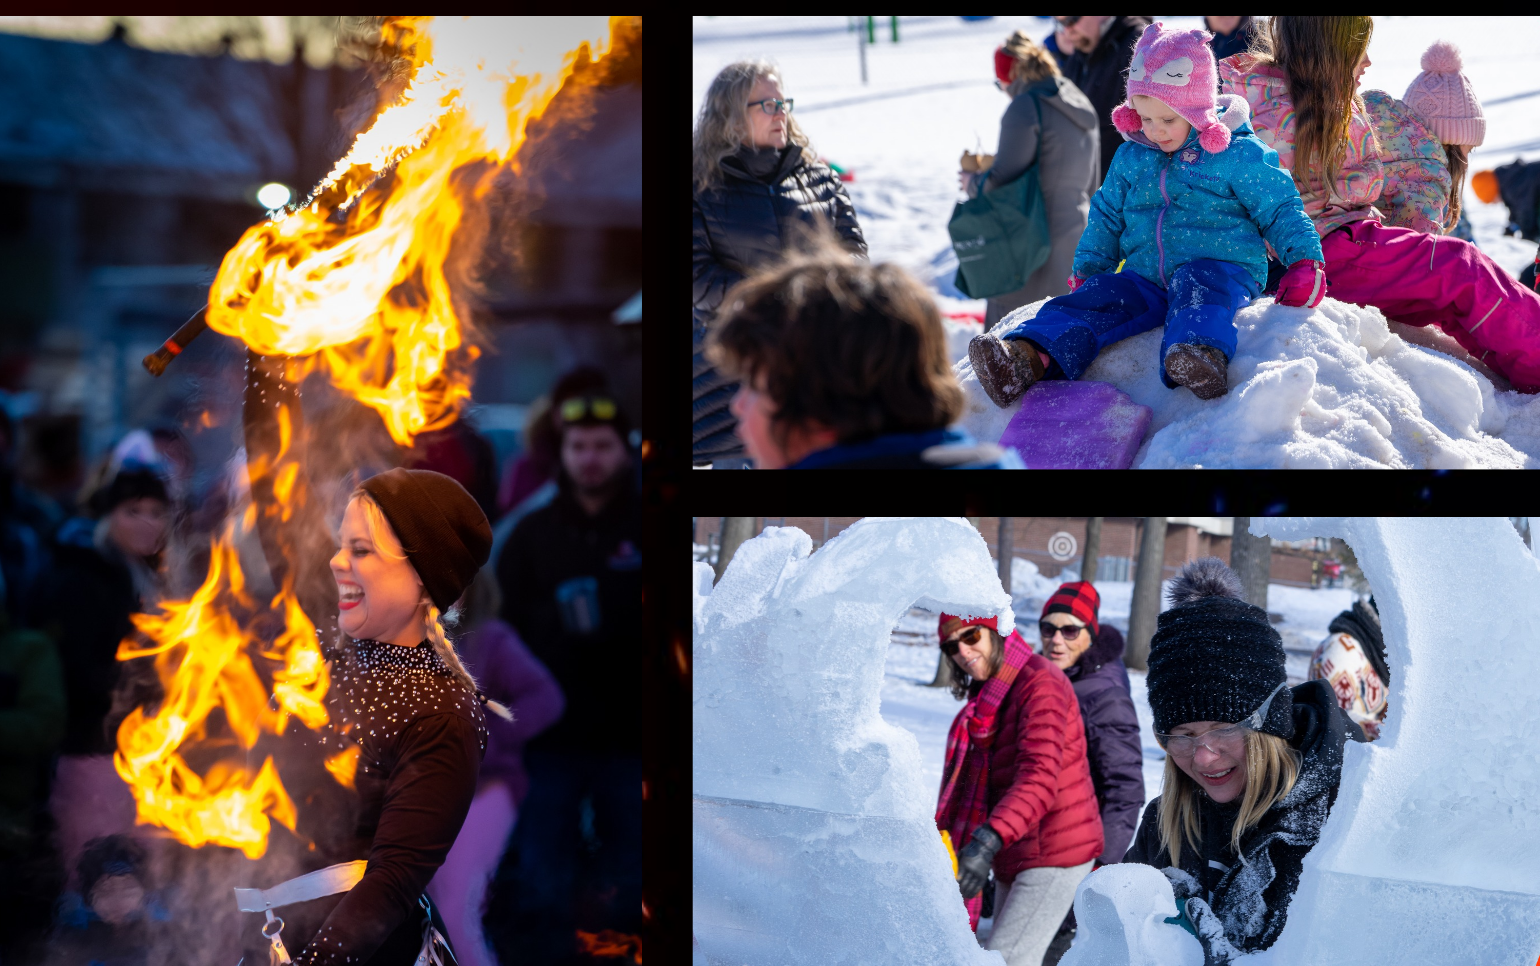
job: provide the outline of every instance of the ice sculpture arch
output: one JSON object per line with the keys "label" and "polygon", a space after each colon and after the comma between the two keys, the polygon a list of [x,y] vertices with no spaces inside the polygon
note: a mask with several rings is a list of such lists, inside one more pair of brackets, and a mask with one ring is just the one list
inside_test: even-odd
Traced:
{"label": "ice sculpture arch", "polygon": [[[918,751],[911,735],[883,723],[877,710],[882,645],[901,611],[917,599],[1012,620],[982,539],[963,520],[868,520],[856,524],[809,558],[810,539],[798,530],[772,530],[743,545],[715,591],[697,578],[695,657],[695,929],[709,960],[726,963],[999,963],[972,943],[917,773]],[[1349,542],[1377,597],[1392,671],[1391,710],[1379,742],[1346,748],[1341,791],[1317,846],[1307,856],[1285,930],[1273,948],[1242,960],[1245,965],[1374,962],[1531,966],[1540,952],[1540,567],[1505,519],[1253,518],[1253,532],[1283,539],[1338,536]]]}
{"label": "ice sculpture arch", "polygon": [[1352,548],[1377,598],[1391,670],[1390,711],[1379,742],[1347,745],[1340,793],[1317,846],[1308,853],[1284,931],[1273,948],[1244,960],[1250,963],[1383,962],[1531,966],[1540,952],[1540,605],[1540,567],[1505,518],[1253,518],[1252,532],[1281,539],[1341,536]]}
{"label": "ice sculpture arch", "polygon": [[[903,966],[907,964],[1001,964],[1000,956],[977,947],[933,821],[934,793],[922,783],[918,744],[911,733],[882,721],[878,708],[890,629],[913,603],[969,615],[998,615],[1007,633],[1014,618],[982,537],[964,519],[867,519],[858,522],[811,556],[811,538],[795,528],[772,528],[742,545],[709,597],[696,601],[693,716],[694,930],[709,963]],[[697,569],[697,596],[705,574]]]}

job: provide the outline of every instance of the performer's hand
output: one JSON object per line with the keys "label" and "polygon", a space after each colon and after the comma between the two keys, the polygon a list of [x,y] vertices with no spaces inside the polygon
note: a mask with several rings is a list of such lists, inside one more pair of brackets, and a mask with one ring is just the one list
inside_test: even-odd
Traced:
{"label": "performer's hand", "polygon": [[988,876],[993,859],[1003,845],[1003,839],[986,823],[975,831],[970,841],[958,854],[958,881],[961,894],[967,900],[979,894]]}

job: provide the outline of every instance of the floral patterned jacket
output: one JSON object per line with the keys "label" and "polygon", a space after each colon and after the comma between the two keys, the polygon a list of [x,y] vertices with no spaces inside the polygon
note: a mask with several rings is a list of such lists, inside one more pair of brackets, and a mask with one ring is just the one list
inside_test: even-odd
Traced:
{"label": "floral patterned jacket", "polygon": [[[1350,120],[1348,144],[1329,198],[1321,185],[1308,185],[1296,177],[1305,211],[1321,236],[1359,220],[1385,220],[1374,204],[1381,194],[1385,173],[1375,141],[1375,125],[1371,114],[1355,102]],[[1278,152],[1280,166],[1293,172],[1294,128],[1295,114],[1285,75],[1273,65],[1256,63],[1249,54],[1238,54],[1218,62],[1221,92],[1242,95],[1250,105],[1252,127],[1259,138]]]}
{"label": "floral patterned jacket", "polygon": [[1384,177],[1383,189],[1376,205],[1383,214],[1385,224],[1437,235],[1444,234],[1451,187],[1451,177],[1446,154],[1441,143],[1416,112],[1403,102],[1382,91],[1372,90],[1364,93],[1363,98],[1373,120]]}

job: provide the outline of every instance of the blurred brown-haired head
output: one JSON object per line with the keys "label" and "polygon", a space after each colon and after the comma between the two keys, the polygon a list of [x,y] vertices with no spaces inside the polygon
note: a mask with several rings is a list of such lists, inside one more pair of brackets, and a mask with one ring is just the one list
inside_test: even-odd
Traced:
{"label": "blurred brown-haired head", "polygon": [[825,228],[814,231],[783,260],[750,276],[728,292],[707,340],[707,356],[725,374],[768,394],[776,409],[772,429],[783,437],[788,428],[818,423],[835,431],[842,443],[898,432],[921,432],[947,426],[961,414],[965,398],[949,363],[944,330],[932,296],[917,280],[895,264],[873,264],[848,254]]}

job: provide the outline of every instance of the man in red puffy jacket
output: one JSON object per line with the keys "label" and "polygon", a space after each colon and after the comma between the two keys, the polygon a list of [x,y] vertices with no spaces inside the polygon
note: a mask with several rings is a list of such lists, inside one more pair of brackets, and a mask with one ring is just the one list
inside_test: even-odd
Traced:
{"label": "man in red puffy jacket", "polygon": [[984,945],[1003,953],[1008,966],[1039,966],[1046,948],[1071,905],[1076,887],[1103,850],[1103,831],[1086,753],[1085,732],[1074,690],[1063,672],[1032,649],[1016,632],[1001,640],[995,619],[965,619],[943,614],[938,628],[944,652],[955,662],[963,679],[953,691],[968,701],[952,724],[936,823],[958,843],[959,886],[976,927],[981,890],[992,867],[997,884],[993,932]]}

